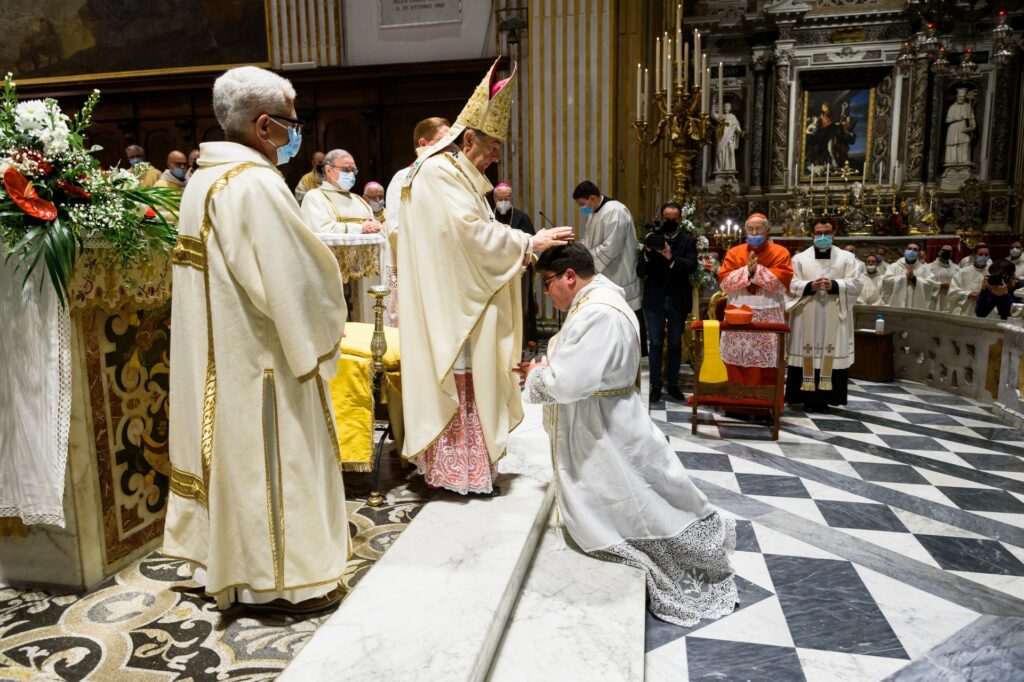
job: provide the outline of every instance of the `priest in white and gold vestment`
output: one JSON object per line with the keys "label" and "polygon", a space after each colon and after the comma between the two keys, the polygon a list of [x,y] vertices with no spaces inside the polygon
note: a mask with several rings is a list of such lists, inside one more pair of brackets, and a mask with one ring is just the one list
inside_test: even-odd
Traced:
{"label": "priest in white and gold vestment", "polygon": [[464,493],[493,493],[493,464],[504,454],[509,432],[523,419],[517,371],[521,357],[522,326],[519,279],[533,252],[560,242],[572,233],[570,228],[545,229],[533,237],[496,221],[485,195],[493,188],[483,172],[500,158],[501,147],[508,135],[514,76],[498,83],[495,62],[448,133],[418,159],[407,175],[400,204],[399,224],[415,228],[402,230],[398,258],[401,283],[399,306],[403,394],[416,397],[404,405],[406,429],[403,456],[416,462],[428,485]]}
{"label": "priest in white and gold vestment", "polygon": [[[322,233],[374,234],[381,232],[382,224],[374,217],[374,211],[364,198],[357,193],[350,191],[355,181],[355,160],[349,152],[335,148],[327,153],[324,160],[324,182],[318,187],[310,190],[306,193],[301,205],[302,215],[313,232]],[[373,299],[369,294],[369,287],[380,284],[380,274],[369,277],[362,277],[351,281],[355,317],[361,322],[373,322]]]}
{"label": "priest in white and gold vestment", "polygon": [[183,195],[173,273],[169,448],[172,470],[163,554],[190,562],[196,579],[223,609],[237,601],[257,610],[312,612],[336,603],[350,549],[338,445],[326,382],[334,374],[346,313],[337,261],[302,221],[299,207],[275,165],[287,162],[299,149],[301,134],[294,107],[295,92],[287,80],[257,67],[241,67],[224,73],[213,85],[213,107],[228,141],[202,143],[199,164]]}

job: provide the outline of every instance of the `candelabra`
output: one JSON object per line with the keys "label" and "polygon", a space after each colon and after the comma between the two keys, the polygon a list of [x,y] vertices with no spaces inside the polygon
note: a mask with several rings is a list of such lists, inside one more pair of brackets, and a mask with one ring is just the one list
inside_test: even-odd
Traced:
{"label": "candelabra", "polygon": [[674,95],[670,101],[664,91],[653,94],[653,99],[659,118],[652,131],[647,121],[639,120],[634,123],[637,140],[644,146],[651,147],[666,139],[670,141],[671,147],[665,155],[669,162],[674,200],[683,201],[688,194],[693,159],[704,145],[711,143],[713,139],[713,127],[708,113],[700,111],[702,95],[700,87],[687,88],[676,85]]}
{"label": "candelabra", "polygon": [[741,228],[739,224],[734,223],[731,219],[727,219],[725,222],[719,225],[714,234],[715,240],[719,246],[727,249],[732,247],[739,241],[740,237]]}

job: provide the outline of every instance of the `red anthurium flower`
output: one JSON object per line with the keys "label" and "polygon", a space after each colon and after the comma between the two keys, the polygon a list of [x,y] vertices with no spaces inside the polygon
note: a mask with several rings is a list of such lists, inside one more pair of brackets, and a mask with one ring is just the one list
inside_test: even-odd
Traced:
{"label": "red anthurium flower", "polygon": [[33,217],[46,221],[54,220],[58,214],[56,206],[51,202],[40,197],[31,183],[15,167],[9,166],[3,174],[3,183],[7,192],[16,205],[24,212]]}
{"label": "red anthurium flower", "polygon": [[147,209],[144,215],[145,218],[148,219],[155,218],[156,214],[152,207],[147,207]]}
{"label": "red anthurium flower", "polygon": [[90,199],[92,195],[80,187],[74,185],[63,179],[57,181],[57,186],[67,195],[84,199]]}

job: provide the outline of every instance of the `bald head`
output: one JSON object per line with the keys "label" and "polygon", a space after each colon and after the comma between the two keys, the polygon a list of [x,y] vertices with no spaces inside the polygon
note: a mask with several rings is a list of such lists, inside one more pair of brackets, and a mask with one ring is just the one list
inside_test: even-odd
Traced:
{"label": "bald head", "polygon": [[373,181],[365,183],[363,194],[364,199],[368,201],[381,201],[384,197],[385,191],[383,186],[377,182]]}
{"label": "bald head", "polygon": [[186,169],[188,165],[186,156],[183,152],[175,150],[169,153],[167,159],[167,168],[174,169]]}

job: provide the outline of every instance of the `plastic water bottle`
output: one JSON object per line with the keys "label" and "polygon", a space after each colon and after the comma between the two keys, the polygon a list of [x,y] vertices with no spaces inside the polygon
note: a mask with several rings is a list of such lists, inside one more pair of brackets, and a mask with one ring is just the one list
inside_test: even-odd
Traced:
{"label": "plastic water bottle", "polygon": [[880,312],[876,317],[875,324],[875,332],[879,334],[883,333],[885,330],[885,324],[883,316]]}

